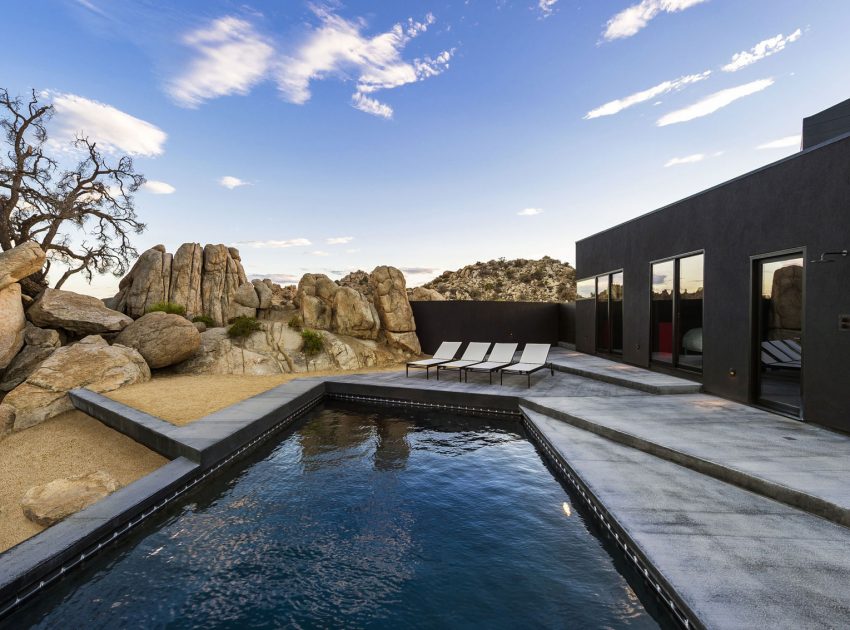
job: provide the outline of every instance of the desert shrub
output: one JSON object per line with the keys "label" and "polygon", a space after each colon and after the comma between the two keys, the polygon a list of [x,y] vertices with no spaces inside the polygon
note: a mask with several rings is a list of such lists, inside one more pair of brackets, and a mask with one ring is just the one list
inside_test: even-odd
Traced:
{"label": "desert shrub", "polygon": [[303,323],[302,318],[298,315],[294,315],[289,319],[288,323],[288,327],[293,330],[298,331],[302,331]]}
{"label": "desert shrub", "polygon": [[302,350],[306,356],[313,356],[320,353],[324,347],[324,340],[321,334],[311,329],[305,329],[301,331],[302,343]]}
{"label": "desert shrub", "polygon": [[198,315],[194,317],[190,320],[194,323],[202,323],[209,327],[214,327],[214,321],[211,317],[204,315]]}
{"label": "desert shrub", "polygon": [[146,311],[147,313],[156,312],[164,312],[170,314],[174,314],[182,316],[185,316],[186,310],[184,306],[179,304],[163,301],[165,302],[159,302],[149,307]]}
{"label": "desert shrub", "polygon": [[245,316],[238,316],[229,320],[230,325],[227,331],[228,338],[244,338],[261,329],[260,323],[254,318]]}
{"label": "desert shrub", "polygon": [[495,288],[495,284],[492,282],[488,282],[484,283],[483,287],[485,291],[493,291]]}

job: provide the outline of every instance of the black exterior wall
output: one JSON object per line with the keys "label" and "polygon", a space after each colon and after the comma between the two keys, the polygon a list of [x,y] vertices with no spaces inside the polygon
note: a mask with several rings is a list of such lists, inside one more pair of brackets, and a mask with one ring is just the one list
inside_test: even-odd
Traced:
{"label": "black exterior wall", "polygon": [[[839,314],[850,314],[850,257],[837,259],[833,264],[809,264],[824,251],[850,249],[850,135],[846,135],[577,242],[577,278],[587,278],[618,269],[624,269],[624,362],[649,367],[650,327],[650,262],[681,254],[704,250],[703,379],[705,390],[738,401],[751,402],[755,359],[751,338],[753,256],[795,249],[805,250],[804,308],[803,419],[850,432],[850,331],[839,330]],[[594,300],[581,300],[576,305],[576,349],[589,353],[595,352]]]}
{"label": "black exterior wall", "polygon": [[[561,305],[553,303],[480,301],[417,301],[411,303],[417,328],[417,334],[424,353],[433,354],[442,341],[483,342],[515,342],[520,344],[520,348],[526,343],[544,343],[557,344],[559,340]],[[566,322],[563,329],[568,330],[571,326]]]}
{"label": "black exterior wall", "polygon": [[850,132],[850,98],[816,114],[803,119],[802,148],[807,149],[843,134]]}

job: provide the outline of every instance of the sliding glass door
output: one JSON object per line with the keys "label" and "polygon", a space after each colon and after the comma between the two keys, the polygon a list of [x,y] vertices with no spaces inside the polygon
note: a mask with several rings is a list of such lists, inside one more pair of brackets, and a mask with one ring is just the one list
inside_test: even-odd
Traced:
{"label": "sliding glass door", "polygon": [[755,396],[758,403],[799,416],[802,405],[802,386],[801,377],[803,358],[804,323],[803,314],[804,257],[797,254],[760,259],[756,261],[754,272],[756,302],[754,306],[755,332],[755,353],[758,358],[756,371]]}
{"label": "sliding glass door", "polygon": [[588,301],[593,300],[594,308],[595,348],[599,352],[604,353],[623,354],[623,308],[624,290],[623,271],[619,271],[583,279],[577,282],[577,301]]}
{"label": "sliding glass door", "polygon": [[651,325],[651,361],[693,371],[702,371],[703,341],[702,329],[703,323],[703,273],[704,256],[700,253],[653,263],[651,269],[650,321]]}

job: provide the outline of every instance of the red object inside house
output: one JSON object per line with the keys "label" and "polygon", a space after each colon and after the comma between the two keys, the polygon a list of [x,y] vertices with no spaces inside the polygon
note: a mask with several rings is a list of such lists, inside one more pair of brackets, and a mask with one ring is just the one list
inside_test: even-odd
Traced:
{"label": "red object inside house", "polygon": [[672,322],[658,322],[658,332],[657,336],[658,342],[658,352],[663,353],[672,353]]}

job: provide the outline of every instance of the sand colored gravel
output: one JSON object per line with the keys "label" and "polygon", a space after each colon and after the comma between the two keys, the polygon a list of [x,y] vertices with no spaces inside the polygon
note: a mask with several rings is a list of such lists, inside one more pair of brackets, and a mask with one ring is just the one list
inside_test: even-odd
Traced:
{"label": "sand colored gravel", "polygon": [[297,378],[373,372],[399,371],[402,365],[385,368],[366,368],[361,370],[341,372],[337,371],[313,371],[308,373],[284,374],[265,376],[221,375],[203,375],[159,376],[145,383],[134,384],[106,394],[110,398],[177,425],[185,425],[235,403]]}
{"label": "sand colored gravel", "polygon": [[69,411],[38,425],[10,435],[0,442],[0,553],[44,529],[25,518],[20,507],[20,499],[30,487],[46,483],[55,479],[102,470],[108,472],[124,486],[168,463],[163,457],[79,411]]}

